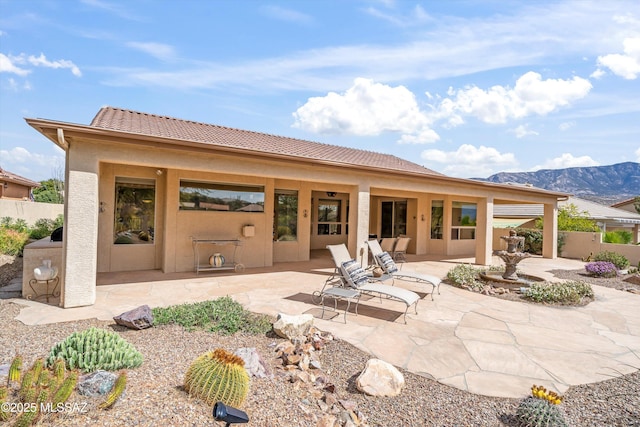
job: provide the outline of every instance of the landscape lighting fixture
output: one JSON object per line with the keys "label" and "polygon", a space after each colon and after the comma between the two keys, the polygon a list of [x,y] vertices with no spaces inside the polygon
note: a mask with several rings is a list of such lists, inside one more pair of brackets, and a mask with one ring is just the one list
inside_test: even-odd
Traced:
{"label": "landscape lighting fixture", "polygon": [[249,419],[248,416],[245,412],[235,408],[225,405],[221,402],[217,402],[213,408],[213,416],[216,421],[221,421],[226,422],[226,427],[229,427],[232,423],[237,424],[244,423],[248,423]]}

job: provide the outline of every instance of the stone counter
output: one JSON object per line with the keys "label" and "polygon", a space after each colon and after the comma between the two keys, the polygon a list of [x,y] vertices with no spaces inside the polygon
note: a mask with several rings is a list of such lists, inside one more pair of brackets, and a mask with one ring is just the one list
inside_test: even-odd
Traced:
{"label": "stone counter", "polygon": [[[58,277],[60,282],[58,286],[57,291],[61,292],[63,285],[62,259],[63,253],[63,243],[60,241],[52,242],[48,236],[25,246],[23,253],[23,269],[22,292],[23,298],[34,299],[35,295],[29,284],[30,280],[34,279],[34,268],[43,264],[43,260],[51,260],[51,265],[58,268]],[[38,283],[33,286],[38,293],[46,293],[46,285],[43,283]],[[48,299],[50,304],[61,305],[61,297],[52,297]],[[53,290],[53,285],[50,285],[49,291]],[[47,300],[43,298],[38,300],[44,302]]]}

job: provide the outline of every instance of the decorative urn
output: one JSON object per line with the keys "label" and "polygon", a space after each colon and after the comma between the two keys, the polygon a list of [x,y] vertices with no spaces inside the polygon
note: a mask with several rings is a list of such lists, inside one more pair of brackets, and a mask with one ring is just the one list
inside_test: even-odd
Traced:
{"label": "decorative urn", "polygon": [[51,260],[43,260],[43,264],[35,268],[34,269],[34,276],[36,280],[40,281],[44,281],[51,280],[56,278],[58,274],[58,268],[51,265]]}
{"label": "decorative urn", "polygon": [[209,257],[209,264],[213,267],[221,267],[225,264],[225,259],[223,255],[219,253],[215,253]]}

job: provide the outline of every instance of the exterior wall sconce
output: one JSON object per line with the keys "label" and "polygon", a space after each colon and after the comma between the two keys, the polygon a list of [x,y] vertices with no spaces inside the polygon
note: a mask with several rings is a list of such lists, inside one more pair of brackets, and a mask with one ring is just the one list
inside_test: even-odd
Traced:
{"label": "exterior wall sconce", "polygon": [[303,211],[303,217],[306,218],[308,217],[308,211],[309,210],[305,209]]}
{"label": "exterior wall sconce", "polygon": [[163,170],[161,169],[157,169],[156,171],[156,175],[161,176],[163,174]]}
{"label": "exterior wall sconce", "polygon": [[330,197],[335,197],[337,193],[335,192],[326,192],[327,196]]}
{"label": "exterior wall sconce", "polygon": [[105,212],[106,208],[106,203],[104,202],[100,202],[99,207],[99,212],[101,213]]}
{"label": "exterior wall sconce", "polygon": [[425,219],[425,215],[423,214],[421,214],[421,221],[423,221],[424,223]]}
{"label": "exterior wall sconce", "polygon": [[6,182],[5,181],[3,186],[5,190],[6,189],[8,188],[8,183]]}

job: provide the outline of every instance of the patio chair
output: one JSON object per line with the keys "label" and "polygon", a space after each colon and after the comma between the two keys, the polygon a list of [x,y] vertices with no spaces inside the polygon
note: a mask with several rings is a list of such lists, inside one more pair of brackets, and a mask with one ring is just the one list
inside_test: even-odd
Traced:
{"label": "patio chair", "polygon": [[384,274],[392,278],[407,281],[411,281],[423,284],[430,284],[433,288],[431,294],[431,298],[433,301],[433,293],[437,290],[440,295],[439,286],[441,282],[441,279],[432,275],[404,272],[400,272],[397,266],[389,253],[383,250],[377,240],[369,240],[367,243],[377,265],[383,270]]}
{"label": "patio chair", "polygon": [[330,251],[336,267],[333,275],[325,281],[325,285],[319,293],[321,296],[332,288],[339,286],[349,289],[357,290],[361,294],[375,295],[379,297],[382,303],[382,297],[405,303],[406,307],[404,314],[404,321],[406,325],[406,316],[409,308],[413,305],[415,313],[417,314],[417,304],[420,299],[419,295],[412,291],[397,287],[380,283],[386,277],[376,278],[369,275],[354,258],[351,257],[345,244],[339,245],[328,245],[327,247]]}
{"label": "patio chair", "polygon": [[398,237],[394,248],[392,252],[392,257],[395,262],[406,262],[406,252],[411,238],[407,237]]}
{"label": "patio chair", "polygon": [[380,246],[382,247],[384,251],[391,253],[393,253],[395,246],[396,246],[397,238],[383,238],[380,242]]}

